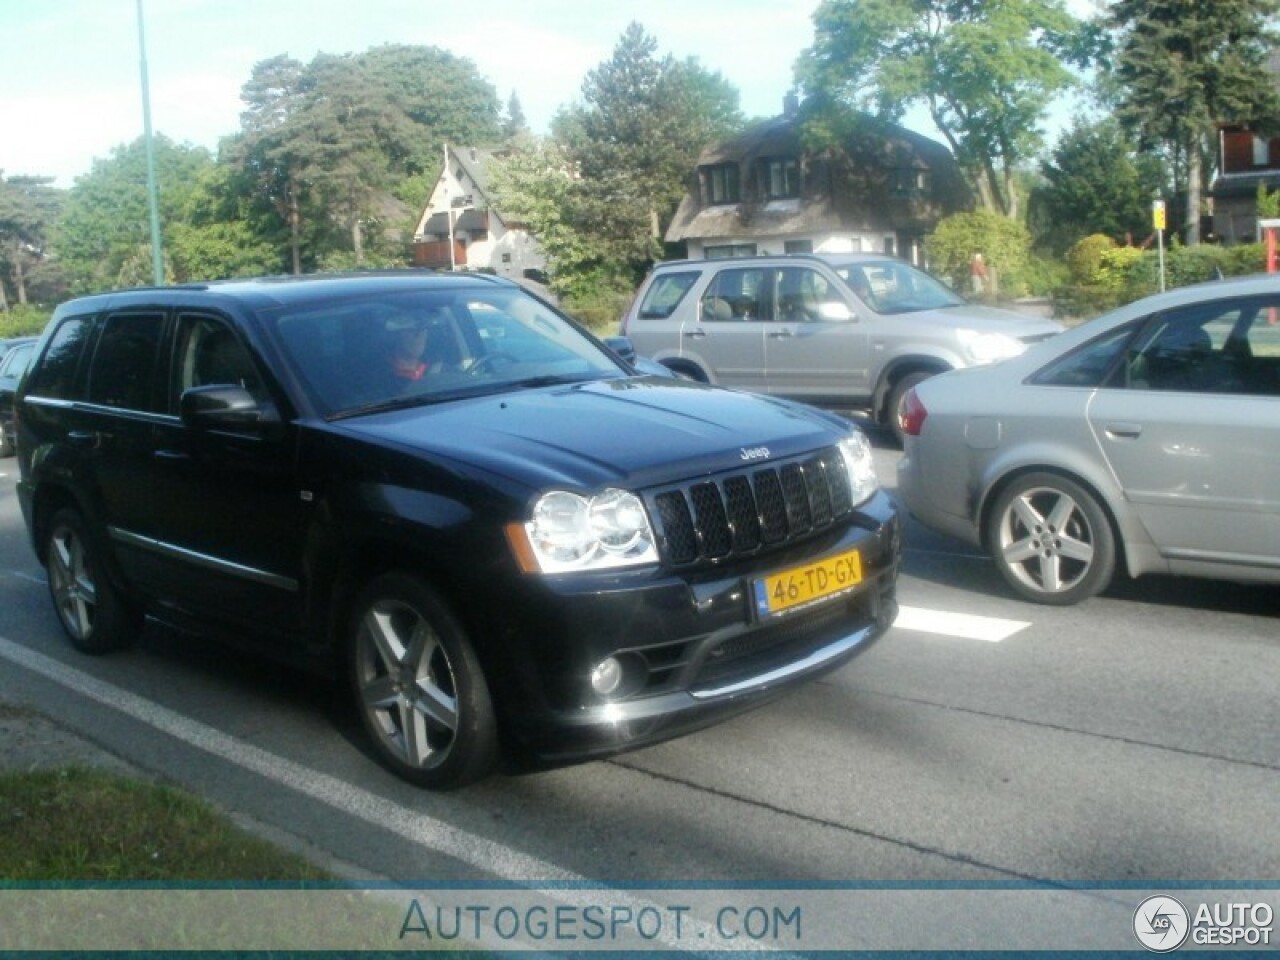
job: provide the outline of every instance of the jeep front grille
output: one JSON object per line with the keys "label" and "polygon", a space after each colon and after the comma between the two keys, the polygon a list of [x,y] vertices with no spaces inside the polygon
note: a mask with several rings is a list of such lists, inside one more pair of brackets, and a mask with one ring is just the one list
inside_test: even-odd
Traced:
{"label": "jeep front grille", "polygon": [[711,478],[654,493],[660,549],[667,563],[678,566],[751,554],[762,548],[783,544],[828,528],[850,513],[853,505],[844,461],[835,447],[815,455]]}

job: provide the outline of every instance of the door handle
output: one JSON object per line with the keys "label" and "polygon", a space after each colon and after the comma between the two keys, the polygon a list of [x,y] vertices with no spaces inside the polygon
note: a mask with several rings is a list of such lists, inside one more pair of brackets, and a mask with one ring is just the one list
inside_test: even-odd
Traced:
{"label": "door handle", "polygon": [[159,449],[154,451],[154,457],[158,460],[173,462],[183,462],[192,460],[190,455],[184,451],[169,449]]}
{"label": "door handle", "polygon": [[768,335],[770,339],[782,339],[791,338],[793,335],[792,331],[788,328],[783,328],[778,330],[770,332]]}
{"label": "door handle", "polygon": [[1142,429],[1141,424],[1133,423],[1120,422],[1118,423],[1109,423],[1104,428],[1107,436],[1113,439],[1135,439],[1140,436]]}
{"label": "door handle", "polygon": [[92,431],[70,431],[67,435],[67,442],[74,447],[83,448],[95,448],[101,445],[103,437],[100,433]]}
{"label": "door handle", "polygon": [[705,338],[706,334],[704,330],[698,329],[688,331],[684,331],[683,336],[687,338],[696,338],[698,339]]}

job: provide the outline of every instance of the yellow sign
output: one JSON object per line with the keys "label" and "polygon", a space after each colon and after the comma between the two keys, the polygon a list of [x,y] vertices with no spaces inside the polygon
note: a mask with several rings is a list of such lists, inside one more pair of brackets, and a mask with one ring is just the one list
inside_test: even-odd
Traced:
{"label": "yellow sign", "polygon": [[1166,230],[1166,209],[1164,200],[1153,201],[1153,227],[1157,230]]}

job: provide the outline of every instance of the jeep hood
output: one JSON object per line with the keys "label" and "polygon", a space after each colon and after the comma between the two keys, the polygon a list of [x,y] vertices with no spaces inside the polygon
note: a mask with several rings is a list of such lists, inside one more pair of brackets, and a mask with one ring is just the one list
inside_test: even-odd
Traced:
{"label": "jeep hood", "polygon": [[668,378],[641,377],[523,390],[367,416],[331,425],[337,431],[358,433],[384,446],[482,469],[537,488],[556,486],[587,489],[613,484],[641,488],[763,463],[833,445],[849,431],[847,422],[817,409],[785,401]]}

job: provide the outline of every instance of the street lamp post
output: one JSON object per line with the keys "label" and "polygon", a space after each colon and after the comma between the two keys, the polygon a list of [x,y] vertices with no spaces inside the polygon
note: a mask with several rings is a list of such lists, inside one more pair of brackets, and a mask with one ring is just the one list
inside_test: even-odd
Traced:
{"label": "street lamp post", "polygon": [[155,286],[164,286],[163,252],[162,254],[152,129],[149,96],[149,87],[142,0],[136,0],[140,55],[141,90],[144,126],[144,137],[147,171],[153,276]]}

